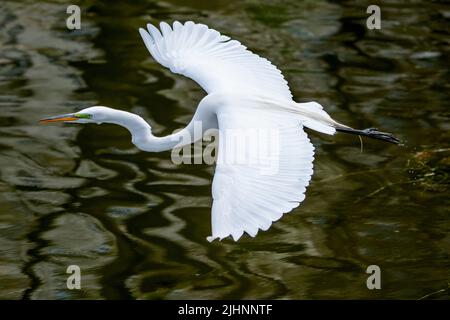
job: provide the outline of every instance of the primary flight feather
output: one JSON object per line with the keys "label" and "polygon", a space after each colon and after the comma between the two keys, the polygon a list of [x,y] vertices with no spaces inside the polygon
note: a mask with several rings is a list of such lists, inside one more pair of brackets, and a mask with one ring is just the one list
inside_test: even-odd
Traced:
{"label": "primary flight feather", "polygon": [[[270,61],[253,53],[240,43],[204,25],[189,21],[183,24],[175,20],[172,26],[162,21],[159,29],[148,23],[147,30],[139,29],[142,38],[153,59],[173,72],[191,78],[203,88],[207,94],[200,103],[191,121],[184,129],[165,137],[156,137],[152,134],[150,125],[138,115],[106,107],[94,106],[75,113],[43,119],[42,123],[60,121],[75,123],[114,123],[127,128],[132,136],[132,141],[139,149],[150,152],[158,152],[189,144],[198,139],[194,134],[195,123],[200,121],[203,132],[212,129],[218,129],[220,142],[212,188],[213,201],[211,222],[212,234],[207,240],[221,239],[231,236],[236,242],[245,232],[253,237],[261,230],[266,230],[285,213],[289,212],[304,200],[306,189],[313,173],[314,148],[303,128],[306,127],[322,133],[333,135],[337,131],[361,135],[398,144],[397,138],[374,129],[356,130],[334,121],[317,102],[296,103],[282,74]],[[251,143],[242,143],[255,138]]]}

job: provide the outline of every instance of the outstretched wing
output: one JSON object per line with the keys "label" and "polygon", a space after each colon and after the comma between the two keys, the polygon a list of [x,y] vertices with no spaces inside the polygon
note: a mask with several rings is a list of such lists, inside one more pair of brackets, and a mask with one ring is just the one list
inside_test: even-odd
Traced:
{"label": "outstretched wing", "polygon": [[288,212],[299,205],[305,198],[304,194],[313,173],[314,148],[306,134],[300,122],[294,116],[269,111],[259,111],[255,117],[255,110],[245,108],[245,102],[240,102],[238,108],[227,107],[222,109],[218,114],[219,130],[219,145],[217,163],[213,183],[212,234],[207,240],[222,239],[231,235],[236,242],[245,232],[254,237],[259,229],[267,230],[273,222],[281,218],[283,214]]}
{"label": "outstretched wing", "polygon": [[287,83],[280,71],[270,61],[255,54],[248,50],[239,42],[221,34],[217,31],[209,28],[203,24],[196,24],[190,21],[182,24],[175,20],[172,29],[167,23],[161,22],[160,26],[161,32],[151,24],[147,25],[148,30],[139,29],[146,46],[155,60],[175,73],[181,74],[195,80],[207,93],[220,92],[239,92],[261,94],[270,92],[272,97],[291,100],[292,96]]}

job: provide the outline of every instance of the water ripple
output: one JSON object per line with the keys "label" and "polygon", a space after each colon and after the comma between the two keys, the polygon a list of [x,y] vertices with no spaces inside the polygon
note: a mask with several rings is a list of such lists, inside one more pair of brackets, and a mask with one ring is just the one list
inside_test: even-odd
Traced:
{"label": "water ripple", "polygon": [[[439,2],[426,7],[414,2],[387,1],[383,6],[383,31],[371,32],[365,28],[366,4],[285,1],[277,2],[232,1],[218,3],[185,1],[141,2],[111,6],[101,2],[83,5],[83,30],[72,32],[64,30],[65,8],[61,3],[42,1],[38,4],[28,1],[0,2],[0,297],[7,299],[267,299],[418,298],[444,287],[448,281],[448,188],[449,184],[448,85],[448,7]],[[135,30],[147,22],[150,16],[158,20],[196,20],[220,29],[280,66],[299,100],[319,100],[339,121],[358,127],[376,126],[396,133],[406,144],[400,148],[366,140],[361,154],[359,140],[346,136],[326,137],[310,133],[316,147],[315,174],[302,205],[254,239],[245,236],[237,244],[229,240],[210,243],[205,240],[210,233],[211,184],[214,168],[206,165],[173,165],[169,152],[154,154],[140,152],[131,145],[128,131],[114,126],[40,126],[36,121],[43,116],[66,113],[97,103],[135,112],[150,120],[157,136],[167,134],[187,123],[204,93],[193,81],[172,74],[150,59]],[[383,267],[383,291],[367,291],[365,268],[372,263]],[[80,265],[82,273],[82,290],[66,289],[67,265]]]}

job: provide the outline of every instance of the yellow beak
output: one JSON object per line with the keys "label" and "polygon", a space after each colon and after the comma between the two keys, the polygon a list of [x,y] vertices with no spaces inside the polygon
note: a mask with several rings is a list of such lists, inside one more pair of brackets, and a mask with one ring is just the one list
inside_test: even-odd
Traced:
{"label": "yellow beak", "polygon": [[66,114],[64,115],[56,116],[43,119],[39,120],[40,123],[59,122],[74,121],[79,119],[73,115],[75,114]]}

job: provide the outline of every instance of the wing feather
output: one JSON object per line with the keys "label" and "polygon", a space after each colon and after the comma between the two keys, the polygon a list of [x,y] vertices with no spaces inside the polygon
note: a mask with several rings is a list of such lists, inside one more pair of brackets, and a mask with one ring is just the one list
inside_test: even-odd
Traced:
{"label": "wing feather", "polygon": [[172,27],[164,22],[160,22],[160,30],[151,24],[147,24],[147,30],[139,29],[140,33],[147,48],[156,61],[173,72],[189,77],[198,83],[207,93],[220,92],[240,92],[262,94],[270,91],[273,97],[283,99],[292,99],[292,95],[286,81],[281,72],[270,61],[255,54],[250,51],[238,41],[222,35],[218,31],[209,28],[203,24],[196,24],[190,21],[183,24],[175,20]]}
{"label": "wing feather", "polygon": [[[239,108],[225,107],[217,114],[220,131],[218,156],[213,185],[212,234],[207,240],[221,239],[231,236],[236,242],[245,232],[253,237],[257,234],[259,229],[267,230],[273,222],[278,220],[286,213],[297,207],[305,198],[305,192],[313,173],[314,148],[310,142],[300,122],[296,118],[289,115],[275,115],[269,111],[259,111],[256,118],[253,110],[245,108],[245,100],[239,102]],[[247,151],[255,144],[264,148],[256,149],[252,153]],[[254,134],[255,140],[248,139],[250,132]],[[244,159],[237,159],[243,152],[245,155]],[[248,144],[242,144],[243,139],[247,141]],[[230,134],[234,131],[236,135]]]}

